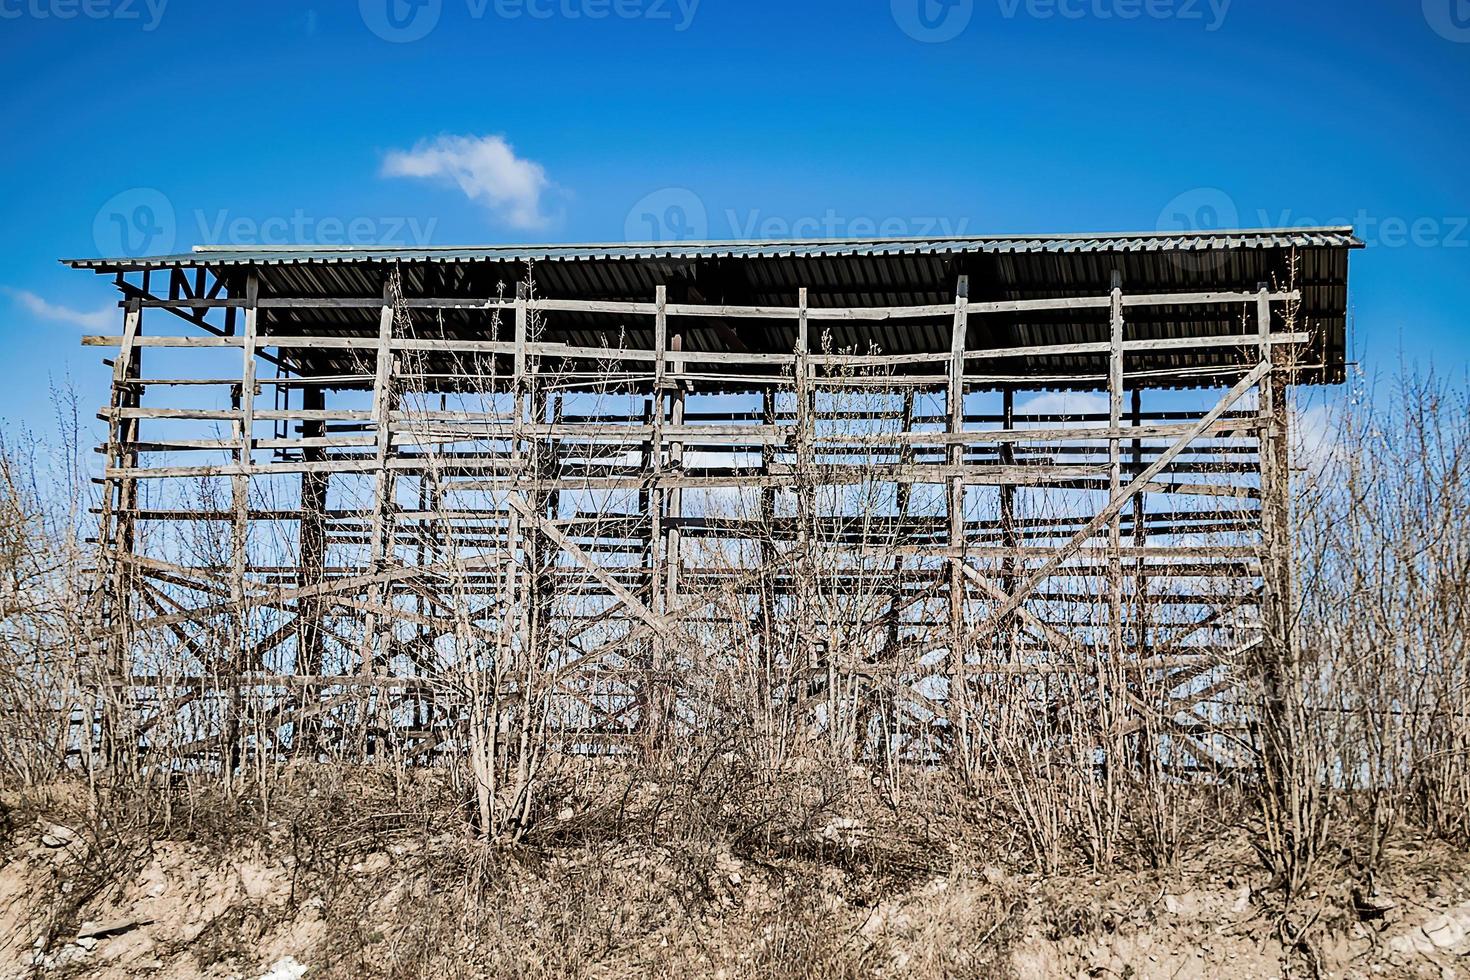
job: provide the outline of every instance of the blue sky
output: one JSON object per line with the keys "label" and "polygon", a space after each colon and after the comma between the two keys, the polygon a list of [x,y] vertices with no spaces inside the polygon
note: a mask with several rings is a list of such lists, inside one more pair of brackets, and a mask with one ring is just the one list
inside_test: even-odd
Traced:
{"label": "blue sky", "polygon": [[0,0],[0,182],[0,325],[7,354],[0,418],[46,423],[48,382],[70,376],[90,406],[104,401],[106,372],[81,335],[115,331],[108,281],[59,267],[57,258],[136,249],[181,251],[198,242],[439,244],[712,237],[1149,230],[1199,225],[1355,224],[1373,247],[1354,256],[1353,339],[1369,370],[1393,371],[1400,356],[1462,376],[1470,362],[1470,124],[1470,0],[535,0],[341,0],[331,3],[200,0]]}

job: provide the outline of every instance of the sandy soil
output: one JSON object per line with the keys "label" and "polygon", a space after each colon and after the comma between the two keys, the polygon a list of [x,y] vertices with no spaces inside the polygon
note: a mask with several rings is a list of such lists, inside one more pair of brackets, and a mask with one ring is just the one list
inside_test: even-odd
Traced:
{"label": "sandy soil", "polygon": [[[1325,888],[1284,918],[1248,851],[1215,849],[1172,871],[1040,879],[989,865],[875,878],[865,870],[864,825],[854,819],[814,827],[809,854],[778,860],[744,858],[718,844],[698,851],[625,841],[542,846],[510,856],[457,835],[416,828],[364,830],[351,822],[327,837],[283,820],[241,836],[195,831],[174,837],[102,832],[35,805],[9,805],[0,878],[0,978],[43,976],[267,978],[393,976],[643,977],[922,976],[1180,978],[1310,976],[1470,977],[1470,857],[1406,837],[1389,857],[1393,877]],[[1293,950],[1296,930],[1311,938]]]}

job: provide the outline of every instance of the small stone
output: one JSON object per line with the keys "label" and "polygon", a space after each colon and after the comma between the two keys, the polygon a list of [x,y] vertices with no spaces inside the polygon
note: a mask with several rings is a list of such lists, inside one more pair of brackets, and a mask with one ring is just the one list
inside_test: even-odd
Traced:
{"label": "small stone", "polygon": [[60,848],[65,847],[77,840],[76,831],[58,824],[52,824],[45,828],[41,836],[41,843],[45,846],[51,848]]}
{"label": "small stone", "polygon": [[570,807],[566,807],[559,812],[556,819],[560,822],[566,822],[572,820],[575,815],[574,809]]}

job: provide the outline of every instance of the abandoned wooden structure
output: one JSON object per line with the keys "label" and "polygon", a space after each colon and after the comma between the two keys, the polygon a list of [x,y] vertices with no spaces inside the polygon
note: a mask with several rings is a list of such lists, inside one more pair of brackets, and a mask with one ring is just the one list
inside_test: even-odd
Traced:
{"label": "abandoned wooden structure", "polygon": [[789,729],[780,738],[828,738],[853,753],[932,760],[1031,710],[1053,718],[1059,696],[1106,702],[1113,732],[1146,733],[1177,767],[1230,764],[1233,690],[1289,589],[1289,386],[1343,381],[1350,228],[1250,232],[912,240],[343,250],[206,248],[166,258],[71,260],[71,266],[116,277],[122,331],[84,343],[113,349],[94,659],[122,737],[189,762],[251,753],[386,752],[425,762],[456,748],[475,702],[494,701],[493,725],[535,724],[564,751],[605,752],[753,726]]}

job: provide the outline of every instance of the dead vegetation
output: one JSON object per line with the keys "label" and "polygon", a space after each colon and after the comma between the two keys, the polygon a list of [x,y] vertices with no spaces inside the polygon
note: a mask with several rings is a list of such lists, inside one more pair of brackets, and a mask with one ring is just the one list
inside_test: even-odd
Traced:
{"label": "dead vegetation", "polygon": [[[499,584],[512,599],[492,631],[481,620],[487,557],[503,545],[452,547],[454,528],[421,544],[440,574],[438,598],[413,608],[454,643],[446,670],[415,662],[426,693],[407,709],[369,691],[282,725],[282,700],[248,699],[238,678],[209,693],[179,683],[168,710],[141,711],[97,672],[89,640],[115,581],[88,576],[86,494],[73,430],[57,456],[13,435],[0,462],[0,600],[0,769],[6,782],[3,969],[44,973],[153,969],[180,976],[262,974],[288,959],[326,976],[1142,976],[1327,974],[1375,967],[1428,976],[1461,964],[1470,808],[1470,670],[1464,627],[1470,584],[1470,427],[1463,392],[1433,380],[1409,379],[1326,414],[1291,506],[1267,518],[1290,526],[1292,570],[1227,675],[1198,684],[1187,729],[1157,673],[1116,658],[1088,660],[1063,636],[1039,673],[992,661],[950,681],[967,703],[968,728],[913,724],[884,678],[931,667],[936,637],[906,625],[897,607],[941,606],[939,587],[903,590],[902,525],[878,517],[924,511],[922,490],[878,500],[883,454],[845,463],[861,477],[837,494],[811,452],[798,444],[790,493],[742,495],[705,514],[765,529],[758,562],[713,546],[698,559],[711,578],[740,584],[694,596],[725,614],[677,638],[648,628],[604,687],[579,694],[608,714],[637,714],[616,751],[580,739],[559,685],[565,666],[533,653],[588,641],[552,574],[566,543],[534,535]],[[242,651],[282,627],[234,600],[201,629],[129,649],[151,672],[187,675],[179,649]],[[873,437],[872,419],[913,418],[913,398],[831,377],[830,418],[868,420],[844,438]],[[1226,747],[1234,765],[1181,766],[1175,744],[1201,736]],[[245,550],[217,525],[174,544],[203,556]],[[404,643],[370,615],[388,600],[376,594],[351,648]],[[437,751],[394,734],[419,721],[454,733]],[[627,522],[606,496],[580,515],[603,529]],[[546,527],[547,501],[532,493],[512,521]],[[442,423],[431,405],[398,407],[426,433]],[[233,653],[206,664],[212,675],[238,677],[243,661]],[[681,598],[657,582],[646,596],[655,614]],[[497,391],[494,362],[463,367]],[[595,405],[628,396],[612,384],[588,393]],[[1185,651],[1160,622],[1156,653]],[[1002,625],[1011,645],[1029,624],[1020,613]],[[311,541],[274,542],[283,564]],[[546,418],[545,393],[519,391]],[[1074,601],[1096,616],[1097,595]],[[632,528],[653,549],[661,535]]]}

